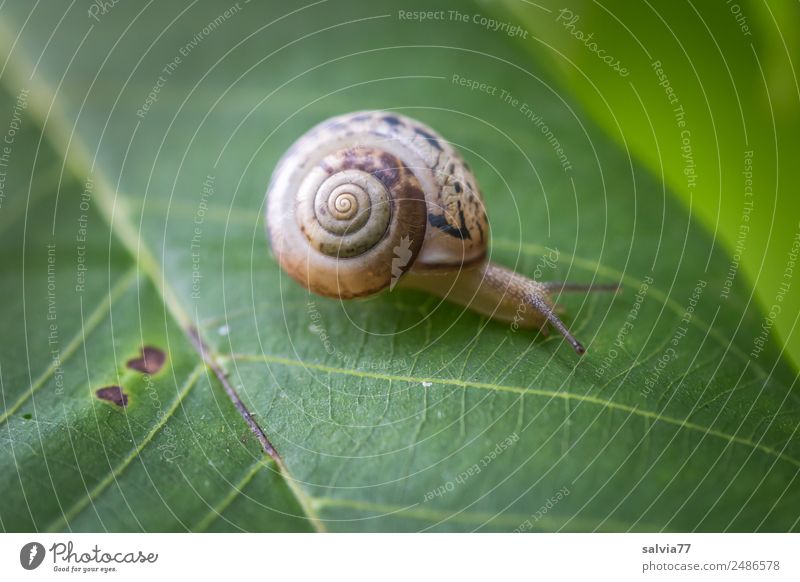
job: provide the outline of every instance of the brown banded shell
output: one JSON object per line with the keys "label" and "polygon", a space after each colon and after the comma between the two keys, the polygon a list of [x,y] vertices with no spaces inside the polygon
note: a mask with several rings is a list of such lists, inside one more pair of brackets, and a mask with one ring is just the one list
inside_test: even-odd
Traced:
{"label": "brown banded shell", "polygon": [[365,296],[391,286],[415,264],[418,269],[450,267],[472,263],[484,259],[488,242],[488,228],[481,198],[470,171],[457,151],[429,127],[398,114],[375,111],[342,115],[321,123],[297,140],[278,164],[268,191],[267,221],[273,250],[283,268],[296,280],[317,294],[342,298]]}
{"label": "brown banded shell", "polygon": [[268,225],[273,249],[282,267],[296,280],[316,293],[332,297],[348,298],[369,295],[390,286],[393,276],[393,260],[399,252],[410,253],[409,268],[425,240],[426,208],[423,187],[410,167],[420,161],[383,136],[332,131],[318,134],[314,139],[308,139],[311,133],[298,141],[281,161],[273,177],[268,194]]}

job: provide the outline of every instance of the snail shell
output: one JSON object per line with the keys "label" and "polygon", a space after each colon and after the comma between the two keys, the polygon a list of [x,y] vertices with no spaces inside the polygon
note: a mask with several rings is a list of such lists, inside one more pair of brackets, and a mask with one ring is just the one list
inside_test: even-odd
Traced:
{"label": "snail shell", "polygon": [[343,299],[367,296],[399,283],[444,297],[497,320],[511,322],[513,327],[539,329],[546,334],[548,323],[557,329],[580,355],[585,351],[558,317],[551,295],[553,290],[614,290],[618,287],[536,282],[486,259],[490,228],[475,178],[460,154],[430,127],[399,114],[376,111],[364,111],[335,117],[314,127],[295,142],[279,162],[268,189],[267,222],[272,248],[282,268],[294,279],[316,294]]}
{"label": "snail shell", "polygon": [[349,298],[371,295],[393,285],[412,268],[419,270],[461,266],[485,259],[489,233],[487,218],[473,175],[459,153],[430,127],[399,114],[374,111],[337,116],[316,126],[295,142],[276,167],[268,192],[267,222],[273,250],[283,270],[307,288],[328,297]]}

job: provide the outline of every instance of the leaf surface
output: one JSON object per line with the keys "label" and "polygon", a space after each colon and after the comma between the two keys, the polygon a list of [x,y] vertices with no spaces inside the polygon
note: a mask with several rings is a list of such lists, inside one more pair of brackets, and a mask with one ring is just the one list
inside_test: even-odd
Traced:
{"label": "leaf surface", "polygon": [[[298,8],[242,2],[227,10],[218,3],[116,5],[96,22],[82,8],[58,9],[12,1],[2,8],[4,112],[26,88],[28,103],[0,216],[8,301],[0,306],[5,327],[15,331],[0,353],[3,396],[0,518],[5,529],[219,530],[797,530],[800,513],[798,402],[794,376],[769,338],[754,358],[763,319],[738,279],[728,300],[720,297],[731,261],[657,180],[595,128],[507,37],[458,20],[408,22],[389,4],[328,2]],[[277,159],[302,132],[329,115],[366,108],[392,109],[424,120],[461,148],[480,180],[492,226],[491,258],[528,275],[552,280],[623,282],[623,293],[561,296],[571,328],[590,348],[581,360],[558,337],[536,338],[419,293],[402,290],[345,303],[313,297],[282,274],[269,252],[264,232],[264,190]],[[55,293],[60,389],[49,342],[47,244],[56,244]],[[149,378],[125,365],[145,345],[167,352],[165,368]],[[230,400],[224,388],[235,390],[278,454],[270,457]],[[86,289],[76,291],[80,215],[87,214]],[[95,398],[96,389],[119,384],[131,400],[125,408]],[[476,80],[497,91],[468,90],[457,78]],[[89,178],[90,209],[80,207]]]}

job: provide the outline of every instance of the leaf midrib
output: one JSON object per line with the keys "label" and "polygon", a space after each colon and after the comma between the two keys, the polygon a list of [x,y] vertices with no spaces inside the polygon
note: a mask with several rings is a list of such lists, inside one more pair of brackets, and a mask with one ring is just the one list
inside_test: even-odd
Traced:
{"label": "leaf midrib", "polygon": [[[56,94],[48,83],[35,74],[27,76],[25,72],[34,70],[27,58],[21,55],[19,49],[12,55],[14,44],[9,45],[9,39],[16,38],[10,32],[4,20],[0,17],[0,54],[5,55],[5,63],[0,80],[0,84],[10,90],[31,86],[28,104],[32,117],[47,141],[62,158],[64,166],[79,180],[85,180],[87,176],[92,175],[96,187],[94,196],[100,215],[109,227],[110,231],[131,256],[137,273],[141,271],[151,282],[170,316],[186,336],[186,341],[192,346],[191,331],[202,334],[201,330],[194,328],[191,317],[183,308],[176,294],[164,277],[159,277],[159,265],[146,242],[141,239],[133,223],[127,219],[128,213],[118,211],[118,206],[124,206],[127,200],[114,189],[102,169],[95,169],[88,149],[79,137],[74,137]],[[290,473],[280,457],[276,455],[274,459],[280,473],[308,520],[317,531],[325,531],[325,527],[313,508],[309,497]],[[198,351],[198,365],[209,365]],[[206,352],[206,357],[214,361],[216,354]],[[172,417],[165,414],[164,422]],[[63,73],[66,77],[68,66]]]}

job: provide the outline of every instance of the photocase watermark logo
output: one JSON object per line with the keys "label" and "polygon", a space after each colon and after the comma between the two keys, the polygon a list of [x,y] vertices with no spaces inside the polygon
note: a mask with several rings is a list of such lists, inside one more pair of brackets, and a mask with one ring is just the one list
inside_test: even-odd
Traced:
{"label": "photocase watermark logo", "polygon": [[109,13],[112,8],[121,0],[94,0],[87,10],[88,17],[93,19],[97,22],[100,22],[101,18],[100,17]]}
{"label": "photocase watermark logo", "polygon": [[134,565],[155,564],[159,557],[158,553],[136,550],[106,551],[96,544],[90,548],[83,547],[79,548],[74,545],[72,541],[54,543],[47,549],[39,542],[30,542],[23,545],[20,551],[20,564],[26,570],[33,570],[42,565],[47,557],[49,565],[45,569],[50,569],[54,572],[90,574],[88,573],[99,573],[103,574],[121,571]]}
{"label": "photocase watermark logo", "polygon": [[393,248],[394,256],[391,269],[392,275],[390,283],[390,291],[393,290],[399,279],[405,271],[405,269],[409,264],[413,255],[411,248],[411,241],[409,236],[403,236],[398,245]]}
{"label": "photocase watermark logo", "polygon": [[20,552],[20,562],[22,567],[27,570],[33,570],[40,566],[45,558],[46,552],[44,546],[37,542],[29,542],[23,546]]}

